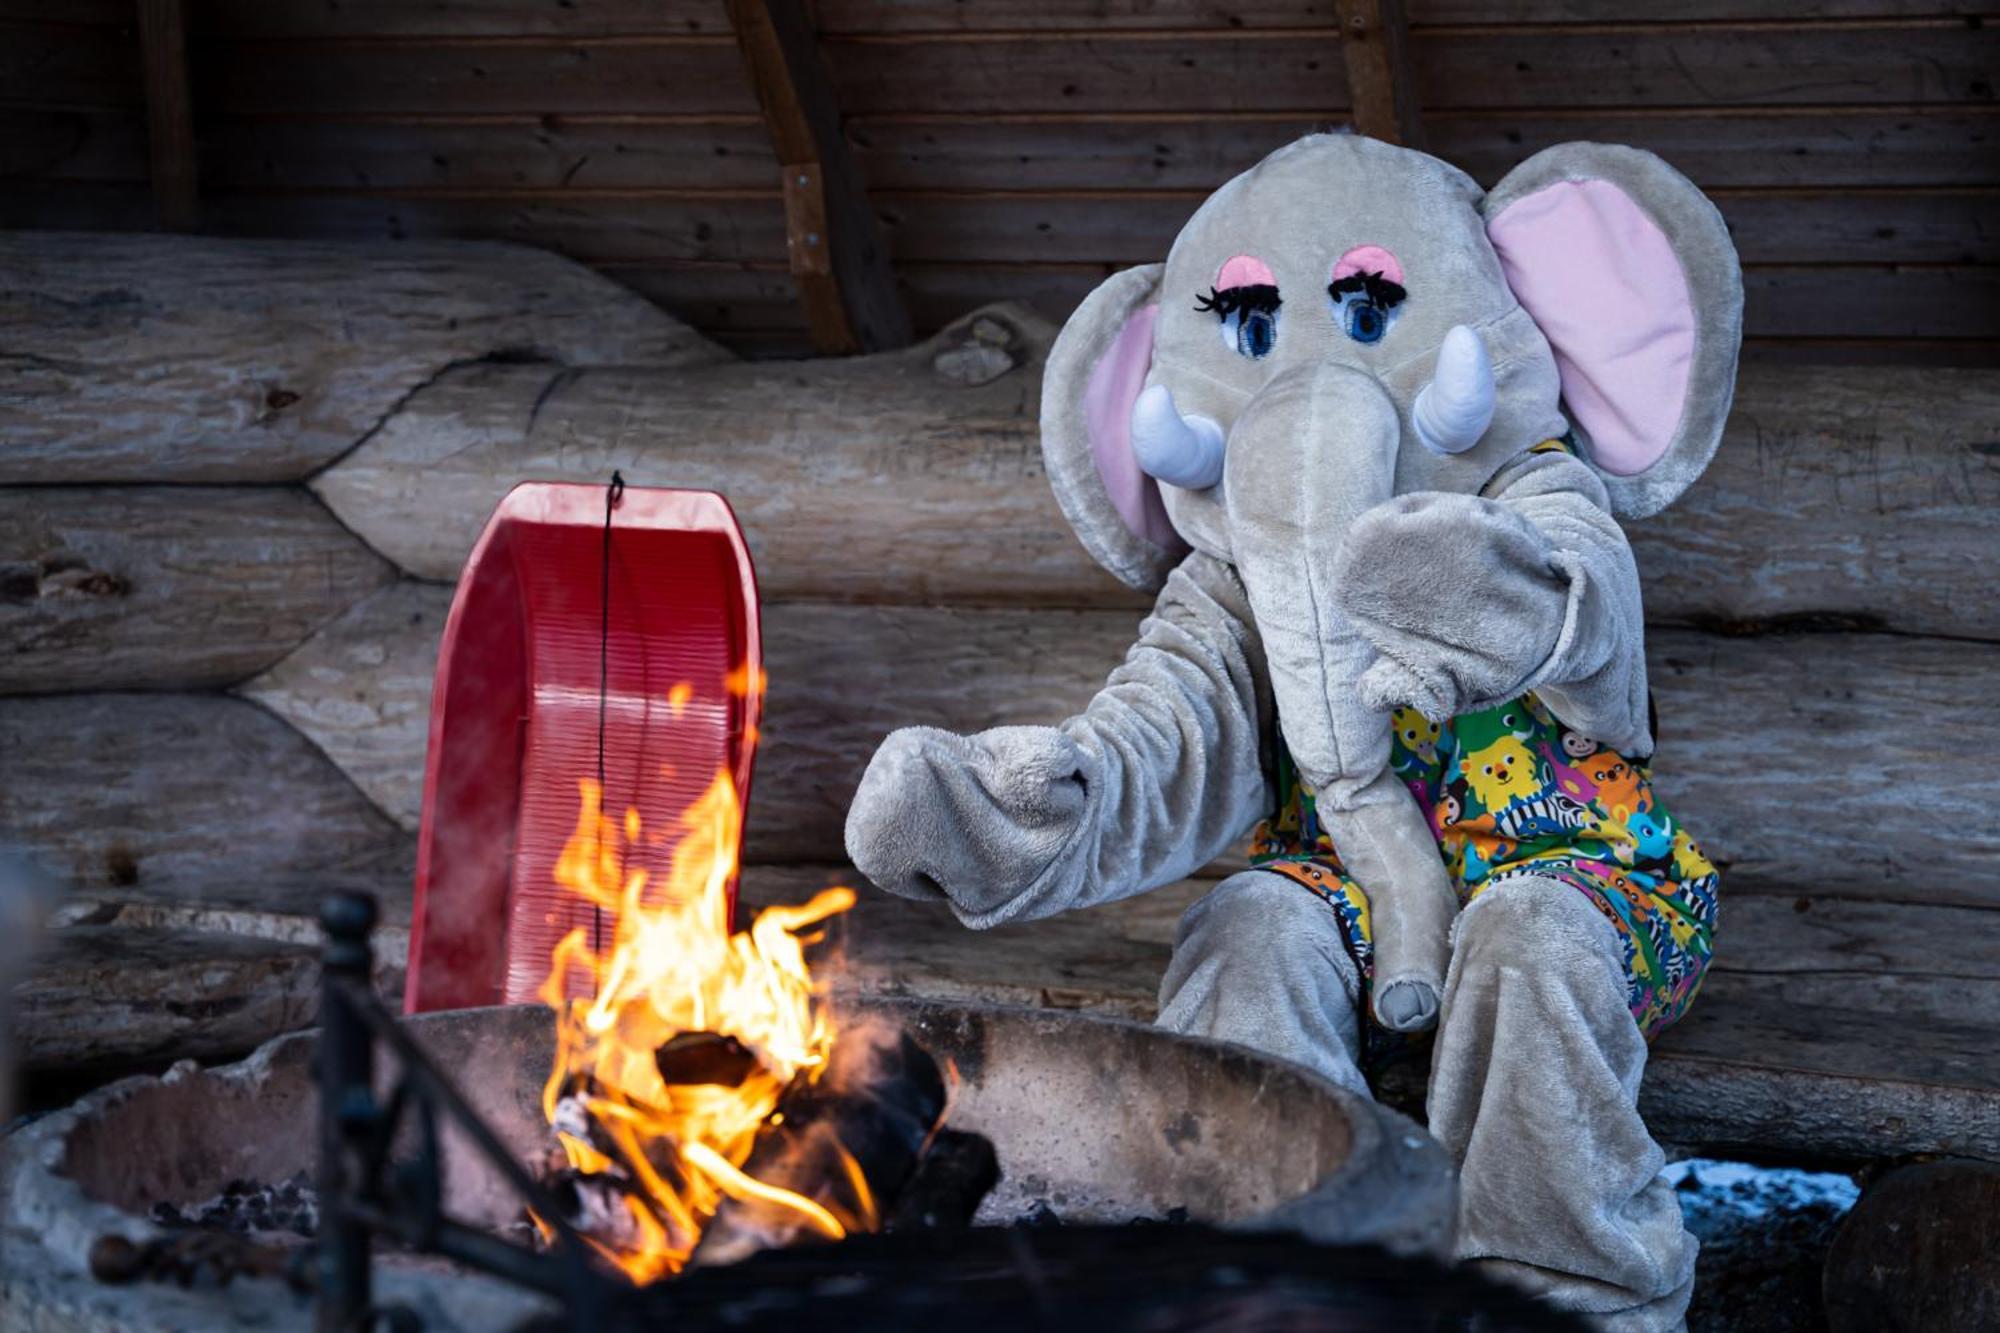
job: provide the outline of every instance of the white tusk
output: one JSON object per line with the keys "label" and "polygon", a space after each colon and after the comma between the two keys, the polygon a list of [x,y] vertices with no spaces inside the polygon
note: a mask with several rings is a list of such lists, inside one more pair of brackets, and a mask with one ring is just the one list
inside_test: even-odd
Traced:
{"label": "white tusk", "polygon": [[1217,422],[1202,416],[1181,416],[1166,385],[1156,384],[1144,390],[1134,403],[1131,416],[1131,441],[1142,471],[1159,480],[1189,490],[1209,489],[1222,479],[1225,448],[1224,432]]}
{"label": "white tusk", "polygon": [[1423,445],[1441,454],[1457,454],[1472,448],[1488,430],[1494,414],[1496,397],[1492,366],[1482,339],[1468,327],[1458,324],[1447,333],[1439,353],[1433,380],[1419,392],[1411,415],[1416,433]]}

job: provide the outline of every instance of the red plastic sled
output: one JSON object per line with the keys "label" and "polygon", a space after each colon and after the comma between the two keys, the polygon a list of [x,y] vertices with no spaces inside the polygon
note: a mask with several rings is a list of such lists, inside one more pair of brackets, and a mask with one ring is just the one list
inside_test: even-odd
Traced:
{"label": "red plastic sled", "polygon": [[[554,883],[552,869],[579,816],[579,780],[596,775],[599,716],[600,596],[607,488],[593,485],[526,482],[508,493],[490,518],[462,573],[445,627],[434,684],[405,1003],[410,1012],[531,1000],[546,976],[556,942],[574,926],[593,926],[593,909]],[[726,767],[747,803],[761,690],[729,690],[730,672],[761,676],[760,627],[754,570],[728,502],[712,492],[632,488],[625,489],[611,528],[604,810],[615,816],[633,806],[645,822],[648,862],[664,865],[680,832],[677,819]],[[670,716],[669,692],[683,681],[694,691],[678,714]]]}

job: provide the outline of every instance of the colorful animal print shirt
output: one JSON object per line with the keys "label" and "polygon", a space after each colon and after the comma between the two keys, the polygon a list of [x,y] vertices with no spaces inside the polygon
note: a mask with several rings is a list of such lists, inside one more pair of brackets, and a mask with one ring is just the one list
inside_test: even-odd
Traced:
{"label": "colorful animal print shirt", "polygon": [[[1648,768],[1564,727],[1532,693],[1507,704],[1437,725],[1411,709],[1395,713],[1393,768],[1425,810],[1463,902],[1494,885],[1525,876],[1546,877],[1584,894],[1613,925],[1622,943],[1632,1014],[1649,1040],[1675,1021],[1691,1003],[1709,962],[1717,913],[1718,875],[1697,844],[1653,796]],[[1299,778],[1280,742],[1278,767],[1279,807],[1252,835],[1251,864],[1286,874],[1322,898],[1337,915],[1350,951],[1366,980],[1373,976],[1367,897],[1344,870],[1316,814],[1314,794]],[[1380,1053],[1383,1033],[1375,1031],[1369,1045]]]}

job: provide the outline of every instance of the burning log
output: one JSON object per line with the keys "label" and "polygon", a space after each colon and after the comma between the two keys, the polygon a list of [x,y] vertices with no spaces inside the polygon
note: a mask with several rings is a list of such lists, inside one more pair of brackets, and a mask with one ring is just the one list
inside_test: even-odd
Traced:
{"label": "burning log", "polygon": [[[912,1178],[947,1109],[945,1081],[935,1061],[906,1034],[862,1027],[844,1031],[834,1044],[824,1073],[817,1081],[795,1083],[759,1137],[742,1170],[752,1181],[813,1202],[834,1217],[852,1219],[862,1230],[879,1230],[886,1207]],[[706,1229],[693,1257],[697,1266],[733,1263],[763,1249],[780,1247],[826,1233],[787,1201],[774,1201],[757,1191],[745,1190],[729,1197]]]}

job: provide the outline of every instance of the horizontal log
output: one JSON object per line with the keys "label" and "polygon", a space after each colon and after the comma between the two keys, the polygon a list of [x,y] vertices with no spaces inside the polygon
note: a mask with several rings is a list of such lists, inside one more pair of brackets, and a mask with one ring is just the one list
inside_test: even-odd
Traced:
{"label": "horizontal log", "polygon": [[297,479],[350,449],[404,396],[451,365],[497,357],[577,364],[701,365],[727,355],[669,316],[562,258],[503,245],[430,243],[383,246],[174,237],[19,233],[0,235],[0,270],[9,273],[10,299],[0,306],[0,340],[10,353],[0,368],[0,483],[79,481],[264,481]]}
{"label": "horizontal log", "polygon": [[218,695],[79,694],[0,699],[0,753],[6,756],[6,781],[0,783],[0,838],[18,844],[50,871],[77,886],[107,889],[224,882],[278,895],[299,881],[343,882],[353,876],[398,878],[410,869],[410,839],[297,731],[255,704]]}
{"label": "horizontal log", "polygon": [[[1715,966],[1690,1014],[1654,1045],[1640,1098],[1652,1132],[1675,1145],[1771,1153],[1800,1151],[1865,1159],[1911,1152],[1963,1152],[1990,1156],[2000,1149],[2000,1083],[1988,1054],[2000,1035],[2000,912],[1814,900],[1803,914],[1787,899],[1738,898],[1726,902]],[[1171,922],[1212,883],[1189,880],[1138,898],[1033,923],[967,932],[944,910],[867,893],[839,926],[844,968],[836,983],[868,991],[1085,1009],[1148,1021],[1171,947]],[[830,864],[749,868],[741,892],[746,908],[801,901],[827,883],[860,883],[850,866]],[[1959,975],[1957,1012],[1911,1018],[1910,991],[1946,968]],[[1422,1097],[1422,1069],[1406,1064],[1390,1070],[1383,1093],[1416,1109]],[[1840,1004],[1800,991],[1802,981],[1819,968],[1839,972]]]}
{"label": "horizontal log", "polygon": [[[315,481],[315,488],[345,523],[416,577],[453,579],[495,500],[515,481],[529,477],[595,479],[620,466],[634,482],[717,487],[736,499],[768,598],[1135,605],[1087,561],[1048,497],[1038,451],[1038,359],[1048,330],[1015,313],[995,316],[1018,331],[1020,367],[976,388],[948,382],[932,368],[940,342],[891,356],[814,363],[719,366],[696,375],[611,369],[559,374],[535,367],[477,366],[444,378],[415,396],[366,444]],[[1987,371],[1883,369],[1863,377],[1842,369],[1746,366],[1725,441],[1707,475],[1675,510],[1632,531],[1657,621],[1719,623],[1811,617],[1928,633],[2000,639],[2000,614],[1974,555],[2000,537],[2000,480],[1988,460],[2000,416],[2000,383]]]}
{"label": "horizontal log", "polygon": [[1657,620],[1715,624],[1793,618],[2000,640],[2000,607],[1989,594],[1980,556],[2000,542],[2000,469],[1994,466],[1994,440],[2000,437],[2000,377],[1980,370],[1814,368],[1758,365],[1744,367],[1722,445],[1705,475],[1671,510],[1630,527],[1650,615]]}
{"label": "horizontal log", "polygon": [[[99,1075],[181,1059],[215,1060],[241,1056],[275,1035],[314,1025],[318,1010],[319,970],[317,938],[281,939],[215,930],[119,925],[74,925],[53,930],[29,977],[15,988],[13,1025],[20,1065],[24,1070]],[[387,930],[378,932],[375,990],[390,1005],[400,1003],[405,947]]]}
{"label": "horizontal log", "polygon": [[[692,374],[615,370],[556,373],[540,367],[469,367],[414,396],[368,443],[315,480],[314,487],[341,519],[414,576],[453,579],[495,500],[521,478],[599,479],[618,467],[633,484],[711,487],[728,492],[747,531],[765,596],[855,599],[1128,602],[1119,585],[1093,566],[1063,524],[1042,474],[1038,426],[1041,363],[1052,330],[1017,311],[997,309],[917,348],[864,358],[717,366]],[[994,377],[982,385],[957,382],[935,368],[940,355],[969,339],[975,327],[991,335]]]}
{"label": "horizontal log", "polygon": [[308,645],[237,690],[287,720],[333,760],[376,805],[412,832],[419,823],[431,694],[439,645],[450,602],[450,588],[404,580],[381,589],[328,624]]}
{"label": "horizontal log", "polygon": [[[1661,720],[1658,790],[1735,881],[1764,886],[1809,885],[1816,894],[2000,907],[2000,838],[1980,805],[2000,753],[2000,683],[1989,644],[1857,633],[1728,637],[1662,628],[1649,634],[1652,681]],[[1082,707],[1125,651],[1139,616],[1132,610],[965,609],[784,604],[765,608],[766,665],[772,682],[745,854],[763,862],[837,857],[848,803],[869,757],[889,730],[929,724],[964,733],[1010,724],[1051,724]],[[405,775],[421,770],[422,655],[435,638],[425,630],[445,596],[439,590],[403,645],[391,647],[392,625],[365,640],[400,666],[379,684],[371,709],[403,720],[368,757],[378,774],[398,746]],[[312,734],[339,764],[350,763],[357,736],[315,729],[314,708],[342,697],[352,682],[338,667],[359,621],[331,626],[294,655],[291,691],[265,702]]]}
{"label": "horizontal log", "polygon": [[300,488],[124,487],[0,488],[0,694],[123,688],[200,688],[227,685],[267,668],[319,627],[395,576],[393,570]]}

